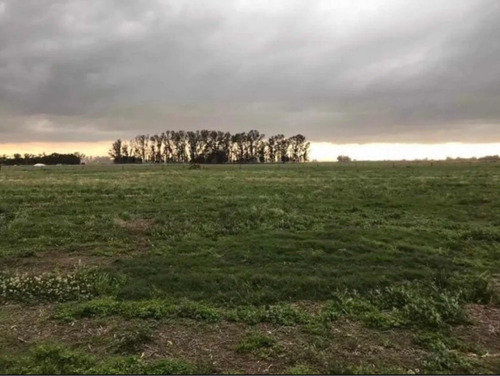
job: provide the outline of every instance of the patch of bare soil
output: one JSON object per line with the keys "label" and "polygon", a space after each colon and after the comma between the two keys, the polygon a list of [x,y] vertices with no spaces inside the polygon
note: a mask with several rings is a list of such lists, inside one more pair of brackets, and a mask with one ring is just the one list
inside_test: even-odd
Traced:
{"label": "patch of bare soil", "polygon": [[[165,358],[183,359],[195,364],[200,364],[216,373],[235,372],[262,374],[284,372],[287,368],[300,364],[309,364],[312,368],[327,369],[335,364],[350,365],[373,363],[388,366],[401,365],[417,368],[422,357],[420,351],[412,350],[410,341],[398,333],[388,333],[381,335],[349,321],[341,321],[332,328],[331,335],[327,338],[310,334],[301,327],[280,327],[269,324],[261,324],[253,326],[237,323],[223,322],[215,324],[201,323],[189,320],[167,321],[153,324],[152,338],[142,345],[137,355],[150,360]],[[16,351],[30,345],[47,342],[59,342],[85,349],[96,356],[111,355],[114,335],[121,330],[131,330],[144,320],[124,320],[117,318],[79,320],[70,324],[56,321],[51,318],[52,308],[48,306],[29,307],[18,305],[8,305],[1,309],[0,331],[4,334],[3,344]],[[277,349],[271,356],[265,357],[249,354],[244,354],[236,351],[237,346],[249,331],[265,334],[276,338]]]}
{"label": "patch of bare soil", "polygon": [[308,301],[304,300],[302,301],[297,301],[293,303],[294,307],[307,312],[312,315],[317,315],[321,312],[325,305],[325,303],[324,302],[320,302]]}
{"label": "patch of bare soil", "polygon": [[181,358],[194,363],[201,362],[213,369],[217,373],[230,371],[262,374],[270,371],[273,365],[271,361],[256,359],[252,355],[240,354],[236,352],[236,347],[247,330],[245,325],[233,323],[222,323],[215,325],[201,325],[197,324],[191,325],[187,324],[181,325],[177,323],[161,325],[157,331],[154,342],[146,347],[145,356],[152,359],[170,357]]}
{"label": "patch of bare soil", "polygon": [[[145,346],[143,357],[154,359],[169,357],[180,358],[195,363],[200,362],[212,368],[215,373],[232,372],[241,372],[249,374],[283,373],[287,368],[301,364],[307,364],[313,368],[328,369],[338,364],[347,365],[375,364],[379,367],[402,366],[417,370],[427,356],[425,351],[413,348],[410,336],[400,332],[392,332],[382,333],[367,329],[357,324],[345,320],[337,323],[331,330],[331,336],[325,337],[313,335],[304,330],[304,327],[281,327],[268,324],[259,324],[251,327],[245,324],[224,322],[211,325],[195,323],[164,323],[155,330],[154,340]],[[249,331],[272,336],[277,340],[277,349],[272,356],[265,357],[249,354],[243,354],[236,351],[237,346]]]}
{"label": "patch of bare soil", "polygon": [[137,219],[124,220],[117,217],[114,222],[118,226],[124,228],[132,237],[136,244],[136,253],[144,253],[149,249],[148,234],[149,229],[154,225],[154,220],[152,219],[137,218]]}
{"label": "patch of bare soil", "polygon": [[[147,349],[145,353],[147,357],[157,358],[168,357],[179,357],[195,363],[200,361],[210,366],[215,373],[232,372],[242,372],[246,374],[262,374],[282,372],[287,368],[294,365],[297,346],[302,347],[304,338],[300,334],[300,327],[276,327],[266,324],[261,324],[251,327],[245,324],[224,322],[216,325],[199,325],[191,326],[187,325],[169,324],[163,326],[158,329],[158,337]],[[249,332],[257,332],[275,337],[277,341],[277,347],[274,355],[264,357],[251,354],[244,354],[237,352],[237,346]]]}
{"label": "patch of bare soil", "polygon": [[0,270],[5,270],[14,273],[27,273],[39,274],[56,270],[65,271],[65,272],[74,270],[80,263],[86,266],[107,266],[117,259],[116,257],[98,256],[89,254],[75,253],[64,253],[53,251],[45,252],[28,257],[11,257],[1,261]]}
{"label": "patch of bare soil", "polygon": [[[0,345],[14,353],[30,345],[47,342],[58,342],[81,348],[99,357],[112,355],[117,333],[125,331],[132,333],[138,326],[151,324],[151,337],[140,343],[136,354],[147,360],[167,358],[182,359],[195,364],[200,364],[216,373],[237,372],[260,374],[283,373],[291,366],[302,365],[321,371],[336,370],[335,366],[346,367],[364,366],[363,370],[370,370],[369,365],[373,365],[373,371],[398,368],[405,372],[423,371],[425,359],[431,354],[427,351],[414,345],[412,332],[408,330],[379,331],[367,328],[359,323],[344,319],[337,320],[326,332],[315,334],[306,326],[282,327],[269,324],[250,326],[240,323],[223,322],[210,324],[189,320],[162,321],[126,320],[121,318],[83,319],[69,324],[52,319],[52,306],[7,305],[0,308],[0,330],[2,334]],[[493,370],[498,363],[500,350],[500,308],[491,306],[471,305],[466,308],[476,324],[455,327],[452,334],[467,343],[479,345],[487,350],[487,354],[479,360]],[[276,338],[276,350],[269,357],[237,352],[237,346],[249,332],[258,332]]]}
{"label": "patch of bare soil", "polygon": [[124,228],[135,234],[139,233],[143,233],[147,231],[154,223],[154,219],[142,219],[144,218],[138,219],[125,220],[118,218],[116,218],[114,222],[119,226]]}
{"label": "patch of bare soil", "polygon": [[474,344],[485,350],[485,354],[481,355],[482,360],[486,363],[492,364],[500,371],[500,307],[489,305],[470,304],[466,308],[467,313],[474,323],[474,325],[463,326],[459,326],[453,329],[453,334],[462,340],[466,343]]}
{"label": "patch of bare soil", "polygon": [[107,266],[119,259],[128,258],[138,254],[146,252],[149,248],[148,236],[147,232],[154,225],[154,220],[146,219],[138,219],[126,221],[116,218],[115,223],[119,226],[126,229],[132,237],[135,242],[135,251],[115,256],[101,256],[92,254],[90,250],[86,253],[80,252],[63,252],[55,250],[37,253],[30,256],[15,256],[3,259],[0,265],[0,271],[7,271],[17,273],[24,273],[26,272],[36,274],[58,270],[66,272],[74,270],[77,265],[82,264],[88,266],[94,266],[98,267]]}
{"label": "patch of bare soil", "polygon": [[76,323],[63,323],[52,319],[52,308],[48,305],[35,306],[13,305],[7,305],[2,308],[2,313],[6,319],[0,320],[0,331],[4,334],[4,338],[9,338],[12,343],[17,341],[22,344],[29,345],[47,342],[60,342],[72,344],[84,342],[89,336],[93,336],[105,333],[110,330],[107,324],[108,329],[104,328],[102,323],[97,321],[83,320]]}
{"label": "patch of bare soil", "polygon": [[351,321],[347,319],[341,319],[332,329],[332,334],[335,339],[329,348],[329,350],[335,359],[341,360],[340,364],[359,365],[373,364],[383,368],[399,367],[409,370],[421,369],[423,364],[424,359],[428,356],[427,352],[414,346],[412,335],[410,331],[395,329],[382,332],[374,329],[370,329],[365,327],[359,323]]}

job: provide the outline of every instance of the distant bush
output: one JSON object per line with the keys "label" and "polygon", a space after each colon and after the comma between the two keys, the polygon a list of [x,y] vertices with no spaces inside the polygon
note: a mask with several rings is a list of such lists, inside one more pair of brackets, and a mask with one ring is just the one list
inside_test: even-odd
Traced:
{"label": "distant bush", "polygon": [[49,155],[41,154],[37,156],[36,155],[26,154],[22,157],[20,154],[16,154],[11,158],[4,156],[0,159],[0,164],[11,165],[32,165],[40,163],[47,165],[55,165],[59,164],[70,165],[78,165],[81,163],[83,155],[79,153],[69,154],[65,154],[53,153]]}
{"label": "distant bush", "polygon": [[479,158],[478,159],[478,160],[483,161],[496,162],[500,161],[500,156],[498,155],[490,155],[492,156],[487,156]]}
{"label": "distant bush", "polygon": [[337,161],[343,163],[347,162],[351,162],[351,158],[348,156],[344,155],[340,155],[337,157]]}
{"label": "distant bush", "polygon": [[201,169],[201,166],[198,164],[192,164],[188,167],[190,168],[188,169],[197,170]]}

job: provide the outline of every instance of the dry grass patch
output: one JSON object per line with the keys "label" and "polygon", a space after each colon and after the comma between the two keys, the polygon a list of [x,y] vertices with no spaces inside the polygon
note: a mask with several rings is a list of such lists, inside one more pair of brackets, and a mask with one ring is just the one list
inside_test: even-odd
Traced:
{"label": "dry grass patch", "polygon": [[54,251],[45,251],[47,252],[34,253],[24,257],[14,256],[10,257],[2,261],[0,265],[0,271],[4,270],[15,273],[23,273],[40,274],[57,270],[65,272],[74,270],[76,265],[82,264],[91,267],[97,266],[101,267],[109,265],[117,259],[117,257],[101,256],[93,255],[90,251],[87,253],[66,253]]}
{"label": "dry grass patch", "polygon": [[125,220],[121,218],[115,218],[114,223],[121,228],[125,229],[132,238],[135,243],[135,252],[132,252],[132,254],[137,253],[141,253],[146,252],[149,248],[148,234],[149,230],[153,227],[155,223],[154,219],[137,218],[133,219],[129,219]]}
{"label": "dry grass patch", "polygon": [[471,344],[469,354],[473,358],[479,358],[491,367],[496,368],[497,372],[500,371],[500,308],[489,305],[469,304],[465,309],[475,325],[461,326],[452,329],[452,333],[464,343]]}

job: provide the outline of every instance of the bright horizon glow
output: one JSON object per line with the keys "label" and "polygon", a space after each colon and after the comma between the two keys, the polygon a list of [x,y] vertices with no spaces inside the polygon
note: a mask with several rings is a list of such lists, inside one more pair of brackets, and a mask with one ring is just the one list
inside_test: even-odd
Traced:
{"label": "bright horizon glow", "polygon": [[[384,143],[350,144],[316,143],[312,141],[311,146],[310,160],[325,161],[336,161],[337,155],[347,155],[356,160],[394,160],[437,159],[455,158],[459,157],[466,158],[500,154],[500,143],[483,143],[479,144],[453,143],[429,144],[407,143]],[[22,154],[27,153],[34,154],[55,152],[60,153],[70,153],[79,152],[89,156],[107,156],[112,141],[101,141],[99,142],[71,142],[49,143],[34,143],[0,144],[0,155],[6,154],[11,155],[18,153]]]}
{"label": "bright horizon glow", "polygon": [[353,159],[360,160],[404,160],[426,159],[442,160],[448,157],[456,158],[459,157],[464,158],[481,157],[489,155],[496,155],[500,154],[500,143],[479,143],[475,144],[457,143],[424,144],[412,143],[384,143],[350,144],[311,143],[311,147],[310,160],[327,161],[336,161],[338,155],[347,155]]}

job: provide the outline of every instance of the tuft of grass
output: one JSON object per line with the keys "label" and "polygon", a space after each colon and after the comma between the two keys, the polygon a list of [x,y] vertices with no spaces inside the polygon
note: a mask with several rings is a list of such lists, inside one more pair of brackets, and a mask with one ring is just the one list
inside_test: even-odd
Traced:
{"label": "tuft of grass", "polygon": [[280,348],[276,339],[276,338],[270,335],[257,332],[249,332],[244,336],[236,347],[236,351],[243,354],[252,354],[260,358],[264,359],[268,359],[274,356],[279,349]]}
{"label": "tuft of grass", "polygon": [[98,358],[80,351],[71,349],[63,345],[57,344],[49,343],[35,346],[29,350],[27,354],[15,359],[6,359],[0,360],[0,372],[14,374],[161,374],[189,374],[204,373],[205,369],[201,369],[189,363],[180,360],[172,359],[163,359],[151,362],[147,362],[136,356],[119,357],[121,356]]}
{"label": "tuft of grass", "polygon": [[64,321],[70,321],[87,317],[98,317],[121,316],[129,319],[134,318],[151,319],[174,318],[186,318],[203,321],[212,322],[216,322],[220,320],[221,314],[219,309],[205,305],[201,303],[185,301],[175,304],[166,300],[134,301],[120,301],[110,298],[104,298],[76,304],[64,304],[57,307],[54,318]]}
{"label": "tuft of grass", "polygon": [[210,322],[215,322],[219,321],[221,317],[221,313],[219,309],[205,305],[201,303],[185,301],[180,304],[175,306],[172,310],[172,316],[180,318],[187,318],[195,320],[205,321]]}
{"label": "tuft of grass", "polygon": [[225,316],[229,321],[242,322],[253,325],[265,322],[280,325],[289,326],[306,323],[310,320],[310,316],[305,312],[294,307],[289,304],[282,304],[260,307],[251,307],[253,306],[239,307],[234,310],[230,310],[226,312]]}
{"label": "tuft of grass", "polygon": [[287,368],[284,372],[284,374],[297,375],[310,375],[321,374],[321,372],[319,372],[310,367],[310,366],[300,364],[292,367]]}

